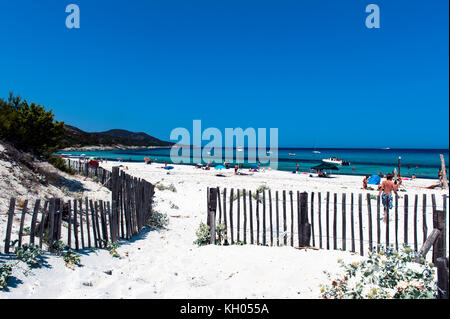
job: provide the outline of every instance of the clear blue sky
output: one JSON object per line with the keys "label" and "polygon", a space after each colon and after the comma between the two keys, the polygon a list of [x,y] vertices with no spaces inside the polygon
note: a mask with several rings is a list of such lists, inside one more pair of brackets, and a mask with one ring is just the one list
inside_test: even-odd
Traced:
{"label": "clear blue sky", "polygon": [[[223,131],[227,127],[279,127],[279,146],[311,147],[316,139],[317,147],[388,147],[449,148],[449,82],[448,1],[441,0],[421,1],[387,0],[347,1],[323,0],[136,0],[132,1],[98,0],[17,0],[0,2],[0,97],[6,97],[12,91],[31,101],[36,101],[54,110],[57,119],[88,131],[99,131],[115,128],[142,131],[162,139],[169,139],[170,131],[177,126],[192,128],[192,119],[201,119],[204,127],[217,127]],[[381,29],[365,28],[365,7],[372,2],[378,4],[381,11]],[[65,28],[65,7],[71,3],[79,4],[81,12],[81,29]]]}

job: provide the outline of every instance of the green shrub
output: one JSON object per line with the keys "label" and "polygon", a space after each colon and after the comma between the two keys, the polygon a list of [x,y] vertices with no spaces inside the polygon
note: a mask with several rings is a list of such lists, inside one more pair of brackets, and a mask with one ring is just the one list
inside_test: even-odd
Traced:
{"label": "green shrub", "polygon": [[80,265],[81,262],[80,255],[74,252],[70,249],[68,249],[66,253],[63,255],[63,259],[65,262],[66,267],[73,269],[75,265]]}
{"label": "green shrub", "polygon": [[25,244],[20,247],[16,247],[15,250],[16,257],[24,262],[30,266],[39,266],[42,264],[38,261],[41,259],[43,252],[39,247],[33,244],[29,245]]}
{"label": "green shrub", "polygon": [[[263,200],[263,196],[262,193],[266,190],[270,190],[270,187],[269,187],[265,185],[260,185],[257,189],[252,195],[252,198],[259,201],[260,202],[261,204]],[[258,199],[257,193],[259,193],[259,200]]]}
{"label": "green shrub", "polygon": [[199,246],[207,245],[210,244],[211,235],[210,234],[210,227],[204,223],[202,222],[201,222],[195,234],[196,234],[197,238],[193,243]]}
{"label": "green shrub", "polygon": [[66,245],[60,240],[56,240],[58,241],[53,241],[52,245],[51,247],[53,251],[57,256],[61,256],[63,252],[66,248]]}
{"label": "green shrub", "polygon": [[1,263],[0,266],[0,290],[2,290],[7,287],[8,281],[12,273],[12,265],[4,263]]}
{"label": "green shrub", "polygon": [[435,298],[437,290],[434,275],[433,265],[425,263],[421,264],[413,262],[418,254],[405,245],[400,252],[395,251],[391,246],[385,249],[381,246],[379,254],[374,250],[368,254],[368,258],[360,262],[355,262],[348,264],[344,264],[342,260],[337,260],[345,270],[345,275],[341,278],[336,279],[332,281],[331,285],[321,288],[322,297],[326,299],[382,299],[386,298],[403,299],[424,299]]}
{"label": "green shrub", "polygon": [[170,186],[166,186],[162,184],[161,185],[158,181],[158,183],[156,183],[155,187],[159,190],[163,191],[165,190],[169,190],[173,192],[177,192],[177,191],[174,185],[172,184],[168,185]]}
{"label": "green shrub", "polygon": [[153,211],[149,218],[146,225],[157,228],[162,228],[166,227],[169,223],[169,220],[167,214],[160,213],[157,211]]}
{"label": "green shrub", "polygon": [[116,242],[117,243],[110,242],[104,241],[106,240],[101,240],[103,244],[109,252],[113,257],[120,257],[119,253],[117,252],[117,248],[119,248],[119,244]]}
{"label": "green shrub", "polygon": [[271,190],[269,189],[271,188],[266,185],[261,185],[257,188],[257,192],[260,192],[261,193],[266,190]]}
{"label": "green shrub", "polygon": [[[210,244],[211,237],[210,228],[210,227],[202,222],[201,222],[195,234],[196,234],[197,238],[193,243],[199,246],[207,245]],[[217,225],[216,226],[216,245],[223,245],[227,243],[228,239],[225,224],[219,224]]]}
{"label": "green shrub", "polygon": [[53,154],[49,154],[46,158],[49,163],[51,164],[56,168],[71,175],[75,175],[75,171],[71,168],[68,167],[65,160],[62,158]]}

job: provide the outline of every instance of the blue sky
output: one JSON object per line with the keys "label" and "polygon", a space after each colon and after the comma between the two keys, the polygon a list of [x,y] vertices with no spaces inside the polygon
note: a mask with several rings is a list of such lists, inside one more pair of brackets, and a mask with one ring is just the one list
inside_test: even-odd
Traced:
{"label": "blue sky", "polygon": [[[185,127],[192,130],[192,120],[201,118],[203,127],[217,127],[223,131],[228,127],[279,128],[279,146],[311,147],[315,140],[317,147],[350,147],[449,148],[449,84],[448,1],[394,1],[274,0],[270,1],[204,0],[143,0],[125,1],[103,0],[17,0],[0,3],[0,97],[6,97],[10,91],[53,109],[58,119],[87,131],[99,131],[116,128],[143,132],[167,140],[173,127]],[[81,12],[81,29],[65,28],[65,7],[71,3],[79,4]],[[365,28],[365,6],[375,2],[381,10],[381,29]]]}

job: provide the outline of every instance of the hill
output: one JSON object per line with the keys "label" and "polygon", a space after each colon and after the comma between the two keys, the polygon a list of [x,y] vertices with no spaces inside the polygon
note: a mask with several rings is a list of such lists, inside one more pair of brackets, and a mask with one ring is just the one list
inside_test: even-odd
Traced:
{"label": "hill", "polygon": [[104,148],[118,148],[151,147],[162,146],[166,147],[171,146],[175,143],[160,140],[143,132],[135,132],[119,129],[114,129],[103,132],[95,132],[89,133],[69,125],[65,125],[66,129],[65,137],[63,141],[63,145],[65,149],[70,149],[91,147]]}

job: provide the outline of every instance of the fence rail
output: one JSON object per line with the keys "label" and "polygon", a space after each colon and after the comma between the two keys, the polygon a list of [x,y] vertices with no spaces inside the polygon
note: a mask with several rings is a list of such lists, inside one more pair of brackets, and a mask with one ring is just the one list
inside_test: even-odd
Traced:
{"label": "fence rail", "polygon": [[26,243],[35,244],[36,238],[39,238],[39,245],[42,249],[44,244],[51,251],[54,242],[61,240],[70,248],[77,250],[87,248],[103,248],[106,242],[116,242],[120,239],[129,239],[139,233],[147,223],[152,214],[152,207],[154,192],[154,185],[142,179],[135,178],[119,170],[119,167],[113,167],[111,172],[100,167],[95,167],[91,165],[68,160],[68,165],[77,172],[87,177],[96,178],[111,191],[111,201],[94,200],[86,198],[82,199],[73,199],[65,201],[57,198],[46,200],[37,199],[32,207],[28,208],[28,199],[18,205],[16,198],[11,198],[8,213],[4,246],[4,253],[9,253],[13,235],[13,227],[17,232],[17,242],[18,248]]}

